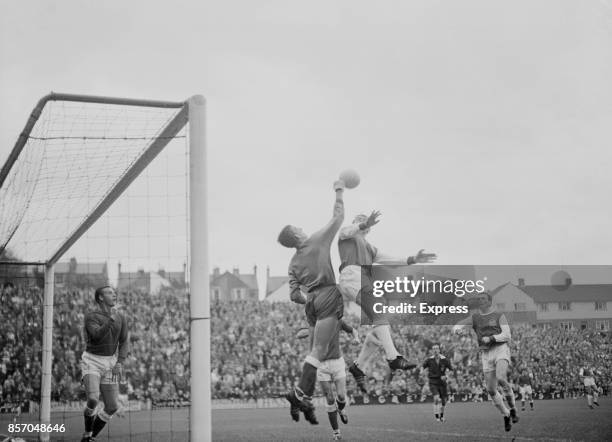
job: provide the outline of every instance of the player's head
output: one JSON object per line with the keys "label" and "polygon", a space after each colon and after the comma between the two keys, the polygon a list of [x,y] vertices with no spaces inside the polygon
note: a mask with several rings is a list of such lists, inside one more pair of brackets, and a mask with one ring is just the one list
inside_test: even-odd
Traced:
{"label": "player's head", "polygon": [[286,225],[281,231],[278,237],[278,242],[285,247],[290,248],[296,248],[306,240],[307,236],[302,229],[291,225]]}
{"label": "player's head", "polygon": [[3,289],[4,293],[9,294],[9,295],[13,293],[15,287],[13,283],[11,282],[5,282],[2,287],[3,287]]}
{"label": "player's head", "polygon": [[438,343],[433,343],[431,347],[431,350],[434,356],[439,356],[440,354],[440,344]]}
{"label": "player's head", "polygon": [[524,366],[521,370],[521,373],[524,375],[526,375],[528,372],[527,368],[525,367]]}
{"label": "player's head", "polygon": [[[352,223],[357,225],[366,222],[368,219],[368,215],[364,214],[359,214],[355,216]],[[369,233],[370,229],[369,228],[364,230],[361,232],[365,234]]]}
{"label": "player's head", "polygon": [[100,305],[106,305],[112,308],[116,304],[117,296],[115,290],[110,286],[103,286],[96,289],[94,295],[95,302]]}
{"label": "player's head", "polygon": [[479,300],[479,307],[481,311],[485,311],[489,310],[492,304],[492,296],[487,290],[480,295]]}

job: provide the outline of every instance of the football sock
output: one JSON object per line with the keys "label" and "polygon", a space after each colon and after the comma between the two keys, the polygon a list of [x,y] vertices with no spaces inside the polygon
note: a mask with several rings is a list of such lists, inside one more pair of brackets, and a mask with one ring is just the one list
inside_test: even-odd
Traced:
{"label": "football sock", "polygon": [[358,357],[355,363],[362,371],[367,366],[367,362],[378,349],[380,347],[369,338],[372,331],[366,336],[366,337]]}
{"label": "football sock", "polygon": [[338,430],[339,426],[338,427],[337,411],[335,410],[333,411],[329,411],[328,414],[329,419],[331,426],[333,430]]}
{"label": "football sock", "polygon": [[93,421],[92,430],[92,435],[93,437],[97,436],[106,424],[106,421],[102,420],[98,414]]}
{"label": "football sock", "polygon": [[84,416],[85,432],[87,433],[91,433],[92,429],[92,425],[95,417],[94,413],[96,409],[93,409],[86,407],[84,411]]}
{"label": "football sock", "polygon": [[346,405],[346,400],[342,401],[338,398],[336,398],[336,403],[339,410],[343,410],[344,409]]}
{"label": "football sock", "polygon": [[515,409],[515,398],[514,393],[512,389],[509,385],[507,385],[503,387],[504,392],[506,401],[507,402],[510,409]]}
{"label": "football sock", "polygon": [[492,396],[492,400],[496,408],[501,412],[503,416],[507,416],[506,417],[510,415],[510,413],[508,409],[505,405],[503,401],[503,399],[500,393],[496,391],[494,395]]}

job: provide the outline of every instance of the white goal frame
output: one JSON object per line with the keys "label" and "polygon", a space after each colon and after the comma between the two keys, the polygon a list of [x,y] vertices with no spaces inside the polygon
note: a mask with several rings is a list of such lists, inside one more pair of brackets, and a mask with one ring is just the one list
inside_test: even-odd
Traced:
{"label": "white goal frame", "polygon": [[[211,423],[210,355],[210,308],[208,252],[208,232],[206,150],[205,97],[196,95],[183,102],[158,101],[69,94],[51,93],[41,99],[35,107],[0,173],[0,189],[27,142],[30,135],[46,104],[52,101],[61,101],[161,108],[175,108],[180,110],[95,208],[53,254],[49,260],[37,262],[0,262],[0,264],[23,265],[45,265],[44,278],[42,365],[40,424],[51,424],[50,407],[52,371],[52,338],[54,291],[54,266],[65,253],[105,212],[177,134],[189,123],[188,133],[189,145],[189,243],[190,257],[189,272],[190,278],[188,286],[190,303],[190,409],[189,430],[191,435],[197,435],[198,440],[208,441],[212,440]],[[40,433],[39,440],[49,441],[50,433]]]}

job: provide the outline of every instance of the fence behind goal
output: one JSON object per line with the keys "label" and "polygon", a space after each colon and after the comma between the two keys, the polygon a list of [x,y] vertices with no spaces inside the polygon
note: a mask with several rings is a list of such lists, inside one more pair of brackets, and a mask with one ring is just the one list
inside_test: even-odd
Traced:
{"label": "fence behind goal", "polygon": [[[2,435],[10,423],[26,430],[22,436],[56,440],[76,440],[83,431],[84,392],[79,361],[84,345],[83,320],[85,313],[95,308],[94,289],[108,284],[118,291],[118,310],[127,317],[129,336],[124,380],[120,385],[120,410],[100,435],[111,440],[187,440],[191,431],[198,431],[204,440],[210,437],[210,397],[205,374],[210,372],[207,344],[192,350],[189,343],[195,335],[199,342],[208,342],[208,288],[204,148],[203,99],[197,96],[185,102],[163,102],[52,94],[38,103],[0,173],[0,286],[2,298],[3,360],[0,370]],[[190,419],[190,412],[197,413],[200,419]],[[199,229],[190,231],[196,221]]]}

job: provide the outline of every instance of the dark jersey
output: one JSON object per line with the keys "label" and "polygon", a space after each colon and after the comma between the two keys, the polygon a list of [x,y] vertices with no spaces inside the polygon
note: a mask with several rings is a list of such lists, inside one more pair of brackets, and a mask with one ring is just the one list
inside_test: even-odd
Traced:
{"label": "dark jersey", "polygon": [[494,311],[487,314],[475,313],[472,316],[472,326],[477,336],[478,342],[481,349],[490,349],[494,344],[482,344],[482,338],[500,334],[502,331],[500,320],[503,314],[499,312]]}
{"label": "dark jersey", "polygon": [[438,360],[433,356],[429,357],[423,364],[423,368],[428,370],[428,377],[430,382],[441,382],[441,377],[446,375],[446,370],[453,370],[450,361],[444,355],[440,355]]}
{"label": "dark jersey", "polygon": [[92,354],[102,356],[112,356],[118,351],[118,361],[121,362],[127,357],[127,339],[128,335],[127,328],[127,322],[124,316],[118,313],[113,314],[114,322],[109,314],[100,310],[96,310],[86,314],[84,324],[86,340],[86,351]]}
{"label": "dark jersey", "polygon": [[337,200],[334,207],[334,215],[332,219],[325,227],[308,238],[303,245],[298,248],[289,265],[289,279],[291,298],[293,300],[301,298],[300,287],[309,293],[315,292],[318,288],[337,284],[331,260],[330,250],[333,239],[343,221],[344,213],[343,201]]}
{"label": "dark jersey", "polygon": [[532,381],[530,376],[528,375],[520,375],[518,379],[518,385],[521,386],[531,386]]}

